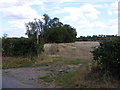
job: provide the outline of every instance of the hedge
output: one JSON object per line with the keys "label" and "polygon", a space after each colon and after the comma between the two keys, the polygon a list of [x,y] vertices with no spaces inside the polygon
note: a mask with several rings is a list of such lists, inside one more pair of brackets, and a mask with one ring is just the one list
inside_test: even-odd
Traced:
{"label": "hedge", "polygon": [[93,52],[91,53],[93,53],[93,57],[94,61],[96,61],[99,66],[100,66],[103,71],[108,72],[109,72],[109,74],[120,80],[120,37],[115,37],[117,38],[114,38],[110,40],[105,40],[100,42],[100,46],[97,48],[95,48]]}
{"label": "hedge", "polygon": [[33,56],[38,54],[38,50],[40,54],[41,53],[43,49],[43,43],[41,43],[38,45],[36,44],[36,40],[31,39],[27,38],[5,38],[7,39],[3,39],[2,42],[2,55],[5,56],[25,56],[32,55]]}

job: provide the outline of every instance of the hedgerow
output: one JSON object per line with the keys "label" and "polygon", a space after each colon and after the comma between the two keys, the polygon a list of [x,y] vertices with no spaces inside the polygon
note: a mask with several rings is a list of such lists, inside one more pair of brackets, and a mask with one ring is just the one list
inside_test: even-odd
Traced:
{"label": "hedgerow", "polygon": [[2,55],[5,56],[33,56],[37,55],[37,54],[42,52],[43,50],[43,43],[41,43],[38,45],[37,46],[36,40],[29,38],[3,38],[2,43]]}
{"label": "hedgerow", "polygon": [[114,38],[110,40],[104,40],[100,42],[100,46],[99,47],[94,49],[94,51],[92,51],[93,55],[93,60],[96,61],[98,66],[103,70],[104,74],[106,73],[113,76],[114,77],[120,80],[120,37],[115,37],[117,38]]}

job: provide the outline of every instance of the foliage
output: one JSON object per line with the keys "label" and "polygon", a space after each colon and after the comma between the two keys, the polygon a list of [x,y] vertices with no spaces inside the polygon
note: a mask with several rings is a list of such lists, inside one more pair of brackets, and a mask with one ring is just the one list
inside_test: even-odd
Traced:
{"label": "foliage", "polygon": [[60,19],[58,18],[55,17],[55,18],[49,20],[48,25],[46,25],[46,27],[44,31],[44,38],[46,42],[53,43],[61,43],[70,42],[74,42],[76,38],[77,32],[76,34],[76,29],[71,27],[70,25],[64,24],[58,20]]}
{"label": "foliage", "polygon": [[40,44],[38,49],[38,45],[37,45],[35,40],[28,38],[5,38],[7,39],[2,39],[2,44],[3,52],[3,56],[32,56],[37,55],[38,52],[37,51],[39,48],[39,54],[41,52],[43,48],[43,44]]}
{"label": "foliage", "polygon": [[94,49],[94,51],[92,51],[94,58],[93,56],[94,60],[94,61],[98,62],[97,63],[105,73],[106,74],[107,74],[111,75],[117,78],[118,79],[120,79],[120,37],[115,37],[117,38],[114,38],[110,40],[104,40],[100,42],[100,46],[99,47]]}
{"label": "foliage", "polygon": [[45,41],[45,42],[50,43],[59,43],[70,42],[74,42],[76,38],[77,32],[76,34],[76,29],[70,26],[71,25],[64,24],[58,20],[60,19],[56,17],[55,16],[52,20],[47,14],[42,15],[44,16],[43,21],[44,19],[44,24],[40,19],[30,22],[26,23],[27,32],[25,33],[29,36],[27,37],[32,37],[36,39],[37,34],[38,32],[38,35],[43,37]]}
{"label": "foliage", "polygon": [[33,19],[36,21],[29,22],[25,24],[26,28],[26,30],[27,30],[25,34],[28,35],[28,38],[32,38],[37,40],[37,36],[41,37],[39,36],[42,34],[43,28],[43,22],[39,19],[40,20]]}
{"label": "foliage", "polygon": [[111,39],[117,36],[113,35],[94,35],[92,36],[81,36],[76,39],[76,41],[94,41],[107,40]]}
{"label": "foliage", "polygon": [[53,43],[61,43],[74,42],[76,38],[76,33],[75,29],[68,25],[63,25],[62,27],[58,27],[50,28],[49,29],[45,31],[44,37],[46,42]]}

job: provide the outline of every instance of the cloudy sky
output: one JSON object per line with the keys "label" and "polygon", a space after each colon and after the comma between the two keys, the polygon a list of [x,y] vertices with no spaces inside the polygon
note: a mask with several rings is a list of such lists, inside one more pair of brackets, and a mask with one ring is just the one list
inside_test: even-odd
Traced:
{"label": "cloudy sky", "polygon": [[114,35],[118,34],[118,4],[117,0],[103,0],[105,1],[99,0],[0,0],[0,37],[4,36],[3,35],[3,33],[7,33],[9,37],[19,37],[23,36],[25,37],[26,28],[25,27],[25,23],[34,19],[34,18],[38,18],[42,19],[43,17],[41,16],[45,13],[48,14],[51,18],[56,17],[60,18],[60,21],[64,23],[65,24],[69,24],[76,29],[78,36],[96,35],[101,34]]}

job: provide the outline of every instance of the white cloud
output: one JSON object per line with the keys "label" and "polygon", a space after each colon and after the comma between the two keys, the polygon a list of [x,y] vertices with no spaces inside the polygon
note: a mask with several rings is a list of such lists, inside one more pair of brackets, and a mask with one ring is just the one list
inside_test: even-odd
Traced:
{"label": "white cloud", "polygon": [[[43,1],[41,0],[42,1],[38,0],[0,0],[0,12],[2,12],[3,17],[1,18],[5,18],[7,23],[9,24],[6,26],[9,26],[5,28],[4,26],[3,31],[9,33],[14,36],[25,35],[23,34],[26,32],[25,25],[24,26],[25,22],[28,22],[34,19],[35,18],[41,18],[41,17],[37,12],[37,11],[32,8],[31,5],[41,5],[41,6],[43,5]],[[16,31],[16,35],[15,34]]]}
{"label": "white cloud", "polygon": [[118,19],[116,18],[117,19],[112,19],[109,21],[108,28],[109,29],[114,31],[118,31]]}
{"label": "white cloud", "polygon": [[79,26],[76,27],[80,29],[78,30],[88,30],[86,31],[90,30],[94,30],[101,29],[102,30],[103,29],[107,29],[107,25],[104,23],[100,21],[96,21],[92,22],[88,20],[84,21],[80,21],[79,23]]}
{"label": "white cloud", "polygon": [[108,11],[108,15],[112,15],[114,13],[112,11]]}
{"label": "white cloud", "polygon": [[42,6],[44,5],[43,2],[45,1],[41,0],[0,0],[0,10],[3,14],[4,17],[2,18],[10,18],[15,19],[13,18],[19,19],[34,18],[38,18],[39,16],[37,12],[32,7],[31,9],[31,5],[40,5],[42,10],[44,9],[44,10],[46,9]]}
{"label": "white cloud", "polygon": [[6,31],[7,33],[9,29],[10,35],[8,36],[21,37],[20,35],[24,36],[25,38],[26,36],[25,37],[26,30],[25,23],[28,23],[29,21],[33,21],[33,19],[24,19],[20,20],[21,19],[17,20],[12,20],[8,21],[9,26],[10,25],[8,30]]}
{"label": "white cloud", "polygon": [[25,6],[36,5],[42,5],[44,2],[44,0],[0,0],[0,8],[6,8],[14,6],[22,6],[27,5]]}
{"label": "white cloud", "polygon": [[9,23],[11,28],[12,28],[25,29],[25,23],[32,20],[29,19],[24,19],[26,20],[12,20],[7,22]]}
{"label": "white cloud", "polygon": [[[116,15],[117,13],[117,2],[115,2],[111,4],[100,4],[96,5],[94,4],[86,3],[79,7],[73,7],[75,6],[67,7],[59,7],[61,6],[56,4],[55,7],[50,7],[52,8],[50,9],[55,9],[49,14],[55,15],[64,14],[68,14],[65,16],[60,18],[63,23],[67,23],[69,24],[77,29],[78,35],[92,34],[96,33],[111,33],[112,31],[113,35],[115,31],[116,32],[118,25],[117,27],[117,22],[114,18],[114,20],[110,20],[107,24],[103,22],[98,20],[99,19],[99,15],[101,15],[101,11],[98,10],[98,8],[103,8],[106,10],[108,10],[108,14],[111,15]],[[47,2],[54,1],[56,3],[60,3],[61,4],[65,2],[77,2],[74,0],[54,0],[19,0],[0,0],[0,11],[2,12],[3,16],[4,19],[5,17],[8,21],[8,23],[10,26],[11,31],[13,28],[18,34],[18,30],[20,33],[22,29],[23,32],[26,32],[24,23],[30,21],[34,19],[32,18],[41,18],[41,16],[36,12],[38,11],[34,9],[30,6],[35,5],[39,5],[40,9],[41,10],[45,11],[51,8],[46,9],[47,8],[43,5],[46,4],[43,2]],[[76,0],[78,1],[80,0]]]}
{"label": "white cloud", "polygon": [[96,21],[92,22],[88,20],[84,21],[80,21],[78,24],[77,26],[76,24],[76,30],[77,28],[78,35],[86,35],[84,36],[89,35],[91,35],[96,34],[94,35],[101,34],[110,34],[111,35],[119,33],[118,32],[118,19],[113,19],[109,20],[109,24],[108,22],[107,24],[102,22],[103,21]]}
{"label": "white cloud", "polygon": [[107,29],[107,25],[104,23],[100,21],[94,23],[95,27],[96,28],[103,29]]}
{"label": "white cloud", "polygon": [[110,5],[113,7],[114,8],[118,8],[118,1],[116,1]]}
{"label": "white cloud", "polygon": [[45,2],[57,2],[61,3],[68,2],[82,2],[86,3],[91,2],[95,3],[96,2],[110,2],[119,1],[117,0],[45,0]]}
{"label": "white cloud", "polygon": [[18,19],[22,19],[35,18],[39,18],[40,17],[36,11],[30,7],[26,6],[14,6],[10,8],[6,8],[2,10],[4,18]]}
{"label": "white cloud", "polygon": [[86,3],[88,4],[85,4],[80,7],[65,7],[62,9],[61,10],[63,11],[57,12],[60,10],[58,10],[54,13],[58,14],[62,13],[66,13],[69,15],[67,16],[63,18],[62,17],[62,21],[66,23],[69,22],[79,22],[81,20],[85,20],[89,18],[90,19],[97,19],[100,14],[100,12],[93,6],[95,5],[90,4]]}
{"label": "white cloud", "polygon": [[[96,5],[87,3],[79,7],[71,7],[57,8],[57,10],[53,13],[56,14],[63,14],[67,13],[67,16],[63,17],[61,21],[64,23],[70,24],[71,25],[76,28],[77,32],[78,32],[78,36],[81,35],[86,35],[101,34],[116,34],[118,29],[118,27],[117,29],[118,25],[116,21],[114,20],[116,19],[108,21],[108,23],[104,23],[103,21],[98,18],[100,18],[99,16],[101,13],[102,12],[98,10],[98,8],[107,10],[109,11],[109,15],[115,15],[117,13],[117,9],[116,11],[114,4],[111,8],[111,5],[114,3],[110,4],[105,3]],[[114,11],[113,9],[114,7]]]}
{"label": "white cloud", "polygon": [[[89,29],[94,27],[94,24],[87,20],[80,20],[82,21],[78,22],[79,26],[77,26],[81,29],[89,28]],[[87,26],[87,27],[86,28],[86,26]]]}
{"label": "white cloud", "polygon": [[84,5],[80,8],[81,10],[85,15],[85,16],[95,19],[99,17],[97,16],[101,13],[96,9],[95,9],[94,5],[90,4],[88,4],[88,3]]}
{"label": "white cloud", "polygon": [[116,14],[117,16],[118,12],[118,1],[111,3],[108,8],[108,15],[111,15]]}
{"label": "white cloud", "polygon": [[116,14],[117,16],[118,12],[119,11],[112,10],[114,11],[108,11],[108,15],[111,15]]}
{"label": "white cloud", "polygon": [[0,0],[0,7],[1,9],[4,8],[10,7],[15,5],[17,2],[17,0]]}

